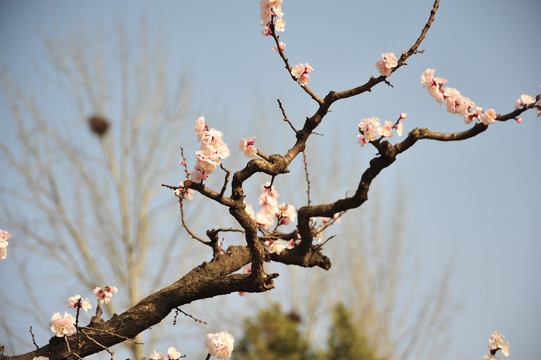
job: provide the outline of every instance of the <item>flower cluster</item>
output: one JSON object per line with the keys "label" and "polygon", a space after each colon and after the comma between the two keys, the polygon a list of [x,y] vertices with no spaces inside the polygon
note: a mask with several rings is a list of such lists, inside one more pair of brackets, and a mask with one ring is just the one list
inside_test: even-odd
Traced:
{"label": "flower cluster", "polygon": [[7,247],[9,244],[8,240],[12,237],[10,233],[8,231],[0,229],[0,259],[5,259],[7,256]]}
{"label": "flower cluster", "polygon": [[527,106],[534,103],[535,101],[535,99],[531,97],[532,96],[525,94],[523,94],[516,100],[515,109],[519,109],[520,107]]}
{"label": "flower cluster", "polygon": [[300,63],[298,64],[293,66],[291,70],[291,73],[293,76],[301,86],[305,86],[309,83],[310,79],[309,73],[313,71],[313,69],[308,63],[302,64],[304,63]]}
{"label": "flower cluster", "polygon": [[442,88],[447,83],[447,79],[434,77],[435,71],[434,69],[426,69],[421,76],[421,85],[426,88],[432,97],[441,105],[445,100],[447,111],[451,113],[463,116],[466,124],[470,124],[476,118],[483,124],[487,126],[494,123],[497,116],[494,109],[488,109],[483,112],[482,108],[477,106],[471,99],[460,94],[458,90],[448,87]]}
{"label": "flower cluster", "polygon": [[167,352],[167,356],[161,353],[159,353],[155,351],[149,356],[149,360],[165,360],[174,359],[176,360],[182,358],[180,357],[184,357],[173,347],[169,347]]}
{"label": "flower cluster", "polygon": [[223,133],[213,128],[209,129],[206,123],[204,116],[200,116],[195,122],[195,133],[198,138],[198,142],[202,142],[200,150],[196,152],[197,162],[194,168],[194,172],[190,173],[190,179],[195,182],[199,183],[206,179],[210,173],[214,172],[221,163],[221,159],[227,158],[230,154],[229,149],[222,139]]}
{"label": "flower cluster", "polygon": [[180,182],[178,188],[174,192],[175,195],[182,199],[192,200],[193,198],[194,192],[192,189],[184,187],[184,186],[183,182]]}
{"label": "flower cluster", "polygon": [[98,300],[100,305],[104,303],[108,304],[113,296],[115,294],[119,291],[118,290],[115,286],[109,287],[107,284],[104,289],[99,288],[101,287],[96,287],[93,291],[93,292],[96,296]]}
{"label": "flower cluster", "polygon": [[403,125],[402,120],[406,118],[407,114],[405,113],[401,113],[397,122],[393,123],[389,121],[385,121],[382,125],[377,117],[368,118],[362,119],[358,125],[358,128],[360,133],[358,136],[358,143],[363,146],[382,137],[393,137],[392,129],[395,129],[398,135],[401,136],[403,132]]}
{"label": "flower cluster", "polygon": [[257,150],[254,145],[256,137],[255,136],[251,136],[251,137],[242,138],[239,143],[239,150],[243,152],[244,152],[245,156],[249,158],[255,158],[257,155]]}
{"label": "flower cluster", "polygon": [[[294,206],[289,204],[278,204],[278,200],[279,194],[273,185],[272,187],[268,181],[266,184],[262,186],[262,191],[259,198],[259,203],[260,209],[255,216],[255,221],[263,231],[268,231],[273,224],[277,218],[278,225],[286,225],[295,220],[296,216],[296,212]],[[253,209],[247,209],[248,212],[253,214]]]}
{"label": "flower cluster", "polygon": [[234,348],[234,339],[232,335],[226,331],[222,331],[218,333],[208,333],[205,344],[209,351],[210,355],[217,357],[219,359],[226,359],[231,357],[231,354]]}
{"label": "flower cluster", "polygon": [[[531,96],[526,94],[523,94],[516,100],[515,109],[518,109],[522,107],[528,106],[535,103],[534,107],[538,108],[537,109],[537,114],[536,112],[537,117],[541,117],[541,99],[539,99],[536,103],[536,100],[532,97]],[[519,123],[523,120],[519,117],[514,119]]]}
{"label": "flower cluster", "polygon": [[63,316],[58,312],[53,315],[49,324],[51,330],[57,337],[72,336],[76,331],[76,325],[75,327],[76,319],[72,315],[65,312]]}
{"label": "flower cluster", "polygon": [[89,304],[89,299],[87,298],[83,300],[81,296],[80,295],[76,295],[74,296],[69,298],[68,301],[68,307],[79,308],[83,309],[86,312],[93,307]]}
{"label": "flower cluster", "polygon": [[270,36],[272,33],[271,29],[271,25],[273,26],[275,31],[284,32],[286,23],[283,19],[284,14],[281,9],[282,0],[260,0],[260,10],[261,24],[264,28],[261,33],[265,36]]}
{"label": "flower cluster", "polygon": [[509,357],[509,342],[505,341],[505,337],[498,331],[494,331],[489,339],[489,345],[490,355],[484,355],[484,360],[499,360],[499,358],[495,356],[496,352],[500,350],[504,356]]}
{"label": "flower cluster", "polygon": [[393,69],[398,65],[397,58],[394,53],[390,52],[381,55],[383,59],[379,59],[375,64],[377,68],[381,75],[385,76],[389,76],[392,72]]}

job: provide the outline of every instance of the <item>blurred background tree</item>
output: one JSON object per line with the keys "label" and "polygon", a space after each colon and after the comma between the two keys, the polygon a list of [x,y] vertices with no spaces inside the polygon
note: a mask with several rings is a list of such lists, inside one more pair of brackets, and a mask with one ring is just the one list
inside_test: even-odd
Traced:
{"label": "blurred background tree", "polygon": [[[44,43],[49,57],[42,61],[49,67],[41,70],[43,88],[33,88],[14,82],[6,72],[1,77],[2,93],[10,108],[9,126],[17,130],[8,141],[0,143],[0,157],[6,182],[0,189],[2,226],[12,229],[22,240],[16,245],[42,257],[43,261],[38,272],[15,251],[12,261],[18,258],[22,274],[49,274],[46,261],[51,260],[65,268],[59,280],[63,285],[62,304],[72,295],[69,291],[90,295],[93,287],[116,286],[121,290],[119,300],[104,305],[109,314],[131,307],[142,298],[174,278],[183,265],[176,261],[191,245],[181,247],[178,238],[180,228],[177,219],[178,207],[161,188],[161,182],[169,178],[179,178],[179,169],[174,166],[180,157],[178,147],[162,145],[179,144],[192,109],[187,74],[177,69],[179,76],[172,78],[170,65],[166,70],[167,53],[160,43],[158,35],[149,33],[145,20],[140,20],[138,31],[128,36],[126,29],[88,28],[80,24],[70,32],[44,35]],[[50,313],[41,309],[38,294],[32,292],[29,276],[24,276],[31,306],[2,292],[2,313],[18,308],[27,316],[32,313],[35,326],[48,324]],[[31,344],[28,336],[13,331],[5,319],[2,323],[4,335],[12,349],[20,349],[21,344]],[[145,339],[146,348],[127,342],[135,358],[140,358],[154,346],[154,339],[163,335],[158,330]]]}

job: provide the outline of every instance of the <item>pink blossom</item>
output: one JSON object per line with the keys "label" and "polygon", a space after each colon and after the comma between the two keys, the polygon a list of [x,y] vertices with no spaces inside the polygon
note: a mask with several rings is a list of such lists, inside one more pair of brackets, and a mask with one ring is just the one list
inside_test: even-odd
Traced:
{"label": "pink blossom", "polygon": [[312,72],[313,68],[307,63],[304,64],[300,63],[298,64],[293,66],[291,70],[291,74],[294,76],[298,83],[302,86],[304,86],[308,84],[310,80],[308,73]]}
{"label": "pink blossom", "polygon": [[180,187],[174,191],[174,194],[178,197],[182,199],[193,200],[194,190],[186,187],[184,187],[184,182],[180,182],[178,187]]}
{"label": "pink blossom", "polygon": [[257,150],[254,145],[256,137],[254,136],[249,136],[251,137],[242,138],[239,143],[239,150],[243,151],[246,157],[251,158],[255,158],[257,155]]}
{"label": "pink blossom", "polygon": [[364,137],[359,139],[359,144],[362,139],[363,143],[371,142],[377,139],[381,134],[379,133],[380,129],[380,123],[378,117],[373,117],[369,118],[362,119],[358,125],[359,131]]}
{"label": "pink blossom", "polygon": [[521,123],[523,119],[521,117],[517,117],[516,119],[515,117],[516,122],[520,124]]}
{"label": "pink blossom", "polygon": [[[252,272],[252,263],[250,262],[243,267],[242,272],[244,274],[251,274]],[[239,294],[239,296],[244,296],[245,294],[245,292],[240,291]]]}
{"label": "pink blossom", "polygon": [[173,347],[169,347],[167,352],[168,354],[167,359],[176,360],[181,358],[181,353],[176,350],[177,349]]}
{"label": "pink blossom", "polygon": [[278,216],[279,220],[279,224],[283,225],[287,225],[291,222],[295,220],[296,214],[296,212],[294,206],[290,204],[287,205],[281,204],[277,206],[279,211]]}
{"label": "pink blossom", "polygon": [[358,137],[358,141],[357,141],[361,146],[362,147],[368,143],[368,142],[365,137],[364,135],[360,134],[356,137]]}
{"label": "pink blossom", "polygon": [[204,172],[201,169],[197,163],[194,168],[194,171],[190,172],[190,180],[194,181],[192,182],[200,183],[208,178],[208,175]]}
{"label": "pink blossom", "polygon": [[192,181],[200,183],[221,164],[221,159],[227,158],[230,154],[228,147],[222,139],[223,133],[213,128],[209,129],[206,123],[204,116],[200,116],[195,123],[195,131],[199,142],[202,142],[200,150],[195,152],[197,160],[197,162],[194,168],[195,171],[190,174],[190,178]]}
{"label": "pink blossom", "polygon": [[496,114],[494,109],[488,109],[481,113],[480,113],[478,117],[480,122],[487,126],[492,124],[494,123],[496,118]]}
{"label": "pink blossom", "polygon": [[81,308],[86,312],[93,307],[90,304],[89,299],[87,298],[83,300],[80,295],[76,295],[74,296],[69,298],[68,301],[68,307],[79,308]]}
{"label": "pink blossom", "polygon": [[270,26],[271,22],[271,18],[274,17],[273,21],[275,31],[285,31],[285,22],[283,19],[284,14],[281,9],[282,0],[260,0],[260,10],[261,26],[264,26],[262,33],[265,36],[271,36]]}
{"label": "pink blossom", "polygon": [[426,87],[427,88],[431,87],[434,83],[434,76],[435,70],[433,69],[429,69],[427,68],[423,73],[421,76],[421,84],[423,87],[424,88]]}
{"label": "pink blossom", "polygon": [[226,331],[220,331],[222,332],[212,334],[212,333],[207,334],[205,345],[208,348],[210,355],[217,357],[219,359],[226,359],[231,357],[231,354],[234,349],[234,339],[232,335]]}
{"label": "pink blossom", "polygon": [[255,220],[255,213],[252,205],[250,204],[246,204],[245,202],[246,205],[245,210],[247,214],[248,214],[251,219]]}
{"label": "pink blossom", "polygon": [[387,137],[393,137],[392,130],[394,126],[394,124],[393,123],[389,121],[385,121],[384,124],[384,125],[378,127],[377,131],[380,136]]}
{"label": "pink blossom", "polygon": [[384,58],[382,59],[381,59],[376,62],[376,66],[381,75],[385,76],[389,76],[392,72],[392,69],[396,67],[398,65],[397,60],[397,58],[394,53],[390,52],[380,55]]}
{"label": "pink blossom", "polygon": [[75,323],[76,319],[72,315],[67,313],[66,311],[64,315],[62,315],[58,312],[53,315],[49,324],[51,330],[57,337],[61,337],[73,335],[76,331]]}
{"label": "pink blossom", "polygon": [[406,118],[407,116],[407,114],[405,113],[400,113],[399,118],[399,120],[402,120]]}
{"label": "pink blossom", "polygon": [[278,240],[268,240],[264,242],[265,248],[269,253],[275,253],[279,255],[286,247],[282,241]]}
{"label": "pink blossom", "polygon": [[202,141],[204,135],[208,129],[204,116],[200,116],[195,122],[195,133],[198,138],[198,141]]}
{"label": "pink blossom", "polygon": [[155,352],[157,351],[153,351],[153,353],[149,355],[149,360],[167,360],[167,357],[161,353]]}
{"label": "pink blossom", "polygon": [[115,286],[109,287],[107,284],[103,290],[99,287],[96,287],[93,291],[99,301],[99,304],[105,303],[105,304],[109,303],[114,294],[115,294],[119,291],[118,290]]}
{"label": "pink blossom", "polygon": [[398,136],[402,136],[403,132],[403,123],[401,120],[395,127],[396,131]]}
{"label": "pink blossom", "polygon": [[489,348],[491,351],[495,351],[500,350],[504,356],[508,357],[509,355],[509,343],[505,340],[505,336],[503,335],[498,331],[494,331],[491,336],[489,340],[490,346],[489,344]]}
{"label": "pink blossom", "polygon": [[[282,42],[279,42],[280,50],[283,52],[285,48],[286,44]],[[275,44],[272,49],[274,49],[272,50],[278,52],[278,48]]]}
{"label": "pink blossom", "polygon": [[516,100],[515,109],[532,104],[535,102],[535,99],[530,96],[526,94],[523,94]]}
{"label": "pink blossom", "polygon": [[5,259],[7,256],[7,248],[9,244],[8,240],[13,236],[6,230],[4,230],[0,229],[0,259]]}
{"label": "pink blossom", "polygon": [[270,229],[270,227],[274,224],[275,218],[274,214],[268,211],[261,209],[256,215],[256,222],[261,228],[261,229],[266,231]]}

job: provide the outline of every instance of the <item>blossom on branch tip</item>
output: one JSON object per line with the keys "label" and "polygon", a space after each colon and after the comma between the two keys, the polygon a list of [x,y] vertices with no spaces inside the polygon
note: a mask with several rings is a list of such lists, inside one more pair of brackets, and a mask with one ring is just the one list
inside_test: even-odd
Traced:
{"label": "blossom on branch tip", "polygon": [[493,354],[498,350],[500,350],[504,356],[508,357],[509,355],[509,343],[505,340],[505,336],[498,331],[494,331],[489,339],[489,341],[490,345],[488,346],[491,351],[492,355]]}
{"label": "blossom on branch tip", "polygon": [[257,155],[257,150],[254,145],[256,137],[254,136],[249,136],[251,137],[242,138],[239,143],[239,150],[243,151],[246,157],[251,158],[255,158]]}
{"label": "blossom on branch tip", "polygon": [[219,359],[226,359],[231,357],[231,354],[234,349],[234,339],[232,335],[226,331],[222,331],[218,333],[211,333],[207,334],[205,345],[208,348],[210,355],[217,357]]}
{"label": "blossom on branch tip", "polygon": [[269,36],[272,34],[271,29],[271,23],[274,27],[274,30],[282,32],[285,30],[285,22],[283,19],[284,14],[281,9],[282,0],[260,0],[260,12],[261,24],[264,28],[261,33],[265,36]]}
{"label": "blossom on branch tip", "polygon": [[76,295],[71,297],[68,299],[68,307],[79,308],[83,309],[86,312],[93,307],[90,304],[89,299],[87,298],[83,300],[80,295]]}
{"label": "blossom on branch tip", "polygon": [[213,128],[209,129],[204,116],[200,116],[195,122],[195,133],[199,142],[202,142],[200,149],[195,152],[197,160],[194,170],[195,171],[190,173],[190,180],[199,183],[206,179],[210,173],[214,172],[221,163],[221,159],[227,158],[230,154],[227,144],[222,140],[223,133]]}
{"label": "blossom on branch tip", "polygon": [[397,58],[394,53],[390,52],[381,55],[383,59],[379,59],[376,63],[376,66],[381,75],[388,76],[392,73],[392,69],[393,69],[398,65],[397,60]]}
{"label": "blossom on branch tip", "polygon": [[9,244],[8,240],[13,236],[6,230],[4,230],[0,229],[0,259],[5,259],[7,256],[7,247]]}
{"label": "blossom on branch tip", "polygon": [[308,84],[310,80],[310,76],[307,74],[313,71],[313,69],[308,63],[302,64],[304,63],[300,63],[298,64],[293,66],[291,70],[291,73],[293,76],[301,86],[304,86]]}
{"label": "blossom on branch tip", "polygon": [[515,109],[519,109],[521,107],[529,105],[534,103],[535,101],[535,99],[530,96],[526,94],[523,94],[516,100]]}
{"label": "blossom on branch tip", "polygon": [[93,292],[96,296],[99,302],[99,304],[105,303],[105,304],[109,303],[114,294],[115,294],[119,291],[118,290],[115,286],[109,287],[107,284],[104,289],[99,288],[101,287],[96,287],[93,291]]}
{"label": "blossom on branch tip", "polygon": [[76,330],[75,324],[76,320],[72,315],[67,313],[66,311],[64,315],[62,315],[58,312],[53,315],[49,324],[51,331],[58,337],[70,336],[74,334]]}

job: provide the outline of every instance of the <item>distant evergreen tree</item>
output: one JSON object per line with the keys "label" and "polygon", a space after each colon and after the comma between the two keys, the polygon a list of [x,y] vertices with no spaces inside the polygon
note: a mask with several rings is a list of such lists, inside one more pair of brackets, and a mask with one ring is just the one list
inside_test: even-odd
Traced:
{"label": "distant evergreen tree", "polygon": [[325,358],[336,360],[379,360],[374,351],[369,345],[365,335],[360,333],[359,330],[351,320],[352,316],[351,311],[346,308],[341,302],[335,306],[333,313],[333,323],[330,329],[328,339],[328,347]]}
{"label": "distant evergreen tree", "polygon": [[241,360],[310,360],[315,358],[310,353],[309,344],[299,330],[300,320],[299,316],[293,313],[287,314],[282,311],[279,304],[273,304],[268,308],[260,311],[255,319],[245,319],[244,324],[244,337],[240,340],[239,345],[235,347],[234,358]]}
{"label": "distant evergreen tree", "polygon": [[326,349],[312,349],[300,330],[300,317],[293,313],[288,314],[284,313],[279,304],[273,304],[268,308],[260,310],[255,319],[244,319],[244,336],[239,342],[235,349],[235,359],[244,360],[273,360],[277,359],[284,360],[381,360],[370,346],[365,335],[361,334],[359,330],[352,321],[351,311],[340,303],[333,310],[333,322],[329,331]]}

